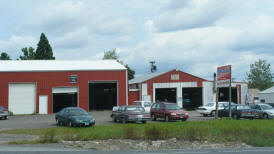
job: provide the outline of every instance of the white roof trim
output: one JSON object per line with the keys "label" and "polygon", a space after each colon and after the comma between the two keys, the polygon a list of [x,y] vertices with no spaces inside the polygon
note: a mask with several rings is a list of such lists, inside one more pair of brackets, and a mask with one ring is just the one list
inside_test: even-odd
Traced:
{"label": "white roof trim", "polygon": [[118,70],[126,70],[125,66],[124,66],[115,60],[85,60],[77,61],[73,60],[69,61],[69,60],[65,61],[55,60],[0,60],[0,72],[37,72],[58,71],[97,71]]}
{"label": "white roof trim", "polygon": [[129,84],[131,84],[140,83],[151,79],[157,77],[161,75],[169,72],[173,70],[168,70],[170,71],[160,72],[156,72],[143,75],[130,80],[129,79]]}

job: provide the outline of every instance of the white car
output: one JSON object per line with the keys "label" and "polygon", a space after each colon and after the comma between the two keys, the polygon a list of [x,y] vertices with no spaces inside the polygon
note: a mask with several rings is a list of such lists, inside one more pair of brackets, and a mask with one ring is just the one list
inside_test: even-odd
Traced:
{"label": "white car", "polygon": [[[201,115],[206,116],[215,116],[216,110],[216,102],[212,102],[210,103],[209,103],[203,106],[198,107],[197,112],[199,112]],[[218,110],[220,110],[225,109],[223,108],[229,104],[229,102],[218,102]],[[232,102],[231,104],[236,104]]]}
{"label": "white car", "polygon": [[150,113],[150,109],[151,109],[152,102],[148,101],[135,101],[134,100],[133,105],[137,105],[142,106],[145,110],[146,113]]}

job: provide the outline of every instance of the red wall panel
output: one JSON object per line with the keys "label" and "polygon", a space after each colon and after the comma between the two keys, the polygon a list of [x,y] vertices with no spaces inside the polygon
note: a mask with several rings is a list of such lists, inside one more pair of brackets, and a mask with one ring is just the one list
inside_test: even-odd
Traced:
{"label": "red wall panel", "polygon": [[128,105],[132,105],[134,101],[139,100],[139,91],[129,91],[128,101]]}
{"label": "red wall panel", "polygon": [[[127,82],[126,75],[126,71],[83,71],[49,72],[0,72],[0,105],[4,106],[8,109],[8,83],[36,83],[36,111],[38,114],[39,106],[39,95],[48,95],[48,113],[52,113],[52,87],[70,87],[74,86],[78,87],[78,101],[79,107],[84,108],[82,109],[88,110],[88,95],[89,97],[88,90],[88,85],[89,81],[118,81],[118,101],[119,105],[126,105],[126,95],[127,91],[126,86]],[[78,75],[78,83],[69,83],[69,75]]]}

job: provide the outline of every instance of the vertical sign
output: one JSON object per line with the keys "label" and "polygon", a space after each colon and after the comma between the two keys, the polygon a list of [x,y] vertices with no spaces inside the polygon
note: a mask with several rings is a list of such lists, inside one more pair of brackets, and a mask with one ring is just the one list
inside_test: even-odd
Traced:
{"label": "vertical sign", "polygon": [[231,76],[231,65],[226,65],[228,66],[222,66],[217,68],[217,87],[228,87],[230,86]]}

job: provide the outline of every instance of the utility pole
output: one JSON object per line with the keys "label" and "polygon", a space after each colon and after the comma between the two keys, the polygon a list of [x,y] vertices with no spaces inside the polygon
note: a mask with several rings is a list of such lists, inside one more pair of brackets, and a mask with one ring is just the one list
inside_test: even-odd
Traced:
{"label": "utility pole", "polygon": [[214,83],[213,88],[214,86],[213,91],[214,92],[216,92],[216,102],[215,115],[215,119],[219,118],[218,117],[218,101],[219,97],[218,99],[219,91],[219,89],[216,84],[216,73],[214,73]]}
{"label": "utility pole", "polygon": [[229,69],[230,67],[230,76],[229,89],[229,117],[231,118],[232,117],[231,106],[231,79],[232,75],[231,68],[233,66],[230,65]]}
{"label": "utility pole", "polygon": [[155,63],[155,61],[150,61],[151,65],[151,73],[154,73],[157,69],[158,68],[154,65]]}

